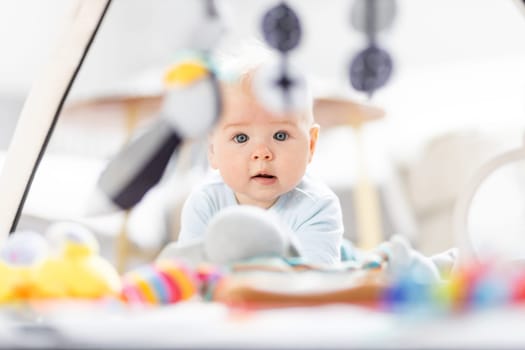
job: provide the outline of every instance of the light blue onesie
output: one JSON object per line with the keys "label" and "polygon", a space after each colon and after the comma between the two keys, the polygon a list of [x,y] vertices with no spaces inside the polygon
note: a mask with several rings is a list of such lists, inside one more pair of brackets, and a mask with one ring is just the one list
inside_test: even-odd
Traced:
{"label": "light blue onesie", "polygon": [[[333,264],[339,262],[341,258],[340,252],[344,230],[339,199],[325,184],[307,174],[303,178],[296,188],[282,195],[269,210],[278,215],[282,220],[295,234],[299,242],[302,256],[308,263]],[[207,226],[212,217],[222,209],[231,206],[238,205],[234,193],[224,182],[218,172],[213,172],[207,181],[193,191],[184,204],[181,216],[181,229],[178,242],[183,243],[203,238]]]}

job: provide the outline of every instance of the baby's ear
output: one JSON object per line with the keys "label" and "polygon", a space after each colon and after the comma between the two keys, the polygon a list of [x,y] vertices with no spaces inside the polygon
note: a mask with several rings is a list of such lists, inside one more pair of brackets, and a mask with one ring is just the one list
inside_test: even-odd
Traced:
{"label": "baby's ear", "polygon": [[310,132],[310,136],[309,151],[310,151],[309,158],[309,162],[311,162],[313,155],[315,151],[319,135],[320,127],[318,124],[313,124],[310,129],[309,134]]}

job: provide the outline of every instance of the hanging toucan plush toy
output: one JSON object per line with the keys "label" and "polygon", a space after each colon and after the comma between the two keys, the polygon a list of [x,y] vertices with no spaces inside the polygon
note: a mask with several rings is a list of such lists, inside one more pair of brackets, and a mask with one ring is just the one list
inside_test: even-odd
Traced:
{"label": "hanging toucan plush toy", "polygon": [[150,128],[130,142],[126,147],[111,160],[100,176],[95,190],[88,204],[87,212],[92,215],[109,213],[114,211],[132,209],[150,189],[159,182],[172,156],[177,153],[184,140],[202,137],[208,132],[218,119],[221,109],[221,101],[219,88],[214,67],[211,62],[210,51],[225,29],[213,0],[204,0],[205,20],[197,24],[191,40],[191,47],[187,56],[177,62],[167,70],[164,79],[165,92],[159,118]]}

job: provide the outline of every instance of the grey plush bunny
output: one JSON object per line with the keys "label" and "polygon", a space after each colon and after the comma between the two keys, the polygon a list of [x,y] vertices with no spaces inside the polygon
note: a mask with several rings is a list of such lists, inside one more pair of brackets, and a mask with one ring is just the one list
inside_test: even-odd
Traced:
{"label": "grey plush bunny", "polygon": [[186,244],[180,245],[174,242],[165,247],[158,257],[159,260],[173,258],[181,259],[194,266],[202,262],[208,262],[216,264],[226,264],[258,257],[300,257],[300,251],[299,244],[291,232],[284,226],[280,224],[279,218],[268,211],[258,207],[243,205],[227,207],[217,214],[210,222],[203,239]]}

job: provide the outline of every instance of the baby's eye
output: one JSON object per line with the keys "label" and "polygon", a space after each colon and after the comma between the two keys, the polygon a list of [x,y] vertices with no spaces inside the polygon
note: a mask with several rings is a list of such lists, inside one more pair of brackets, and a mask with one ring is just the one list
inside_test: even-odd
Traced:
{"label": "baby's eye", "polygon": [[241,133],[234,136],[234,138],[233,138],[236,143],[244,143],[248,141],[248,136],[245,134]]}
{"label": "baby's eye", "polygon": [[281,131],[277,132],[276,132],[273,137],[275,140],[282,141],[286,140],[288,137],[289,136],[287,132]]}

